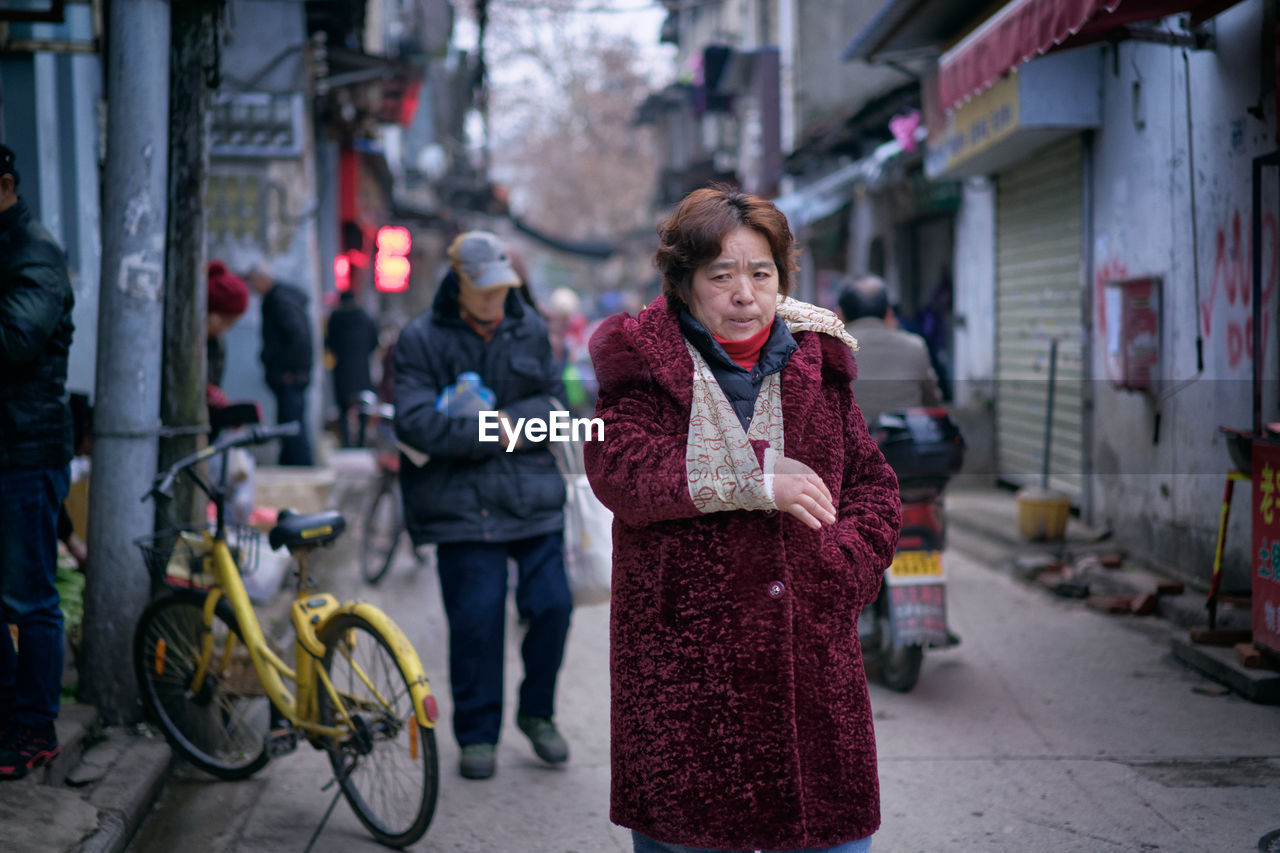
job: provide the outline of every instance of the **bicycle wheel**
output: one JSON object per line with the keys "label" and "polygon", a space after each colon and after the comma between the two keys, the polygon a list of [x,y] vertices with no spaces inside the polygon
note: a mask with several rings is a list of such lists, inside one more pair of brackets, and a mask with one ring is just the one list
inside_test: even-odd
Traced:
{"label": "bicycle wheel", "polygon": [[[438,753],[433,729],[420,726],[415,715],[409,683],[399,667],[389,642],[368,622],[357,614],[342,614],[324,629],[325,652],[322,663],[353,722],[349,732],[336,742],[329,740],[324,744],[340,787],[359,819],[379,842],[394,848],[412,844],[424,834],[434,814],[438,790]],[[342,718],[323,685],[318,690],[318,718],[323,725],[342,725]]]}
{"label": "bicycle wheel", "polygon": [[403,512],[398,488],[392,480],[384,478],[365,515],[361,545],[360,564],[363,577],[371,585],[376,585],[390,569],[403,531]]}
{"label": "bicycle wheel", "polygon": [[270,728],[271,707],[254,669],[230,606],[220,600],[210,627],[212,646],[208,669],[199,686],[193,683],[206,632],[202,615],[207,594],[193,591],[176,591],[147,605],[139,620],[134,635],[134,666],[143,702],[150,717],[157,722],[172,746],[198,768],[224,779],[244,779],[267,763],[266,738]]}

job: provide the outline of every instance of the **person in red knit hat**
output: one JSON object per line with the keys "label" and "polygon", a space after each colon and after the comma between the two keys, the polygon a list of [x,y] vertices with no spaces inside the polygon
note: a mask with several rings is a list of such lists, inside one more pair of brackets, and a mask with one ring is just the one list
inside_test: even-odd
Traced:
{"label": "person in red knit hat", "polygon": [[248,308],[249,290],[245,281],[230,271],[221,260],[211,260],[207,266],[208,295],[207,300],[207,400],[211,410],[226,407],[228,400],[220,386],[225,366],[225,345],[221,338]]}

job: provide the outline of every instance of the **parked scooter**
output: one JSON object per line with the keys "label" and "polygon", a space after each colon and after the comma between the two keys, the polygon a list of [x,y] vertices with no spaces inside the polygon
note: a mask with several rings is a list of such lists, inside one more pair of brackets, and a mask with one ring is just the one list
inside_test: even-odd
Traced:
{"label": "parked scooter", "polygon": [[862,611],[857,625],[867,667],[884,685],[898,692],[909,692],[918,681],[925,649],[942,649],[957,645],[961,640],[947,628],[946,613],[945,576],[941,552],[945,545],[944,488],[962,464],[965,445],[958,426],[944,408],[914,408],[883,413],[871,425],[870,430],[899,480],[903,521],[895,558],[885,574],[878,599]]}

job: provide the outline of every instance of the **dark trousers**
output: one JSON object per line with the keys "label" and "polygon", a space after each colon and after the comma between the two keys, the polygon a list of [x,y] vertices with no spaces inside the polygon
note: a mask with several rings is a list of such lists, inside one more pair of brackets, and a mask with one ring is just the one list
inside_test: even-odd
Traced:
{"label": "dark trousers", "polygon": [[313,457],[305,417],[306,385],[276,384],[272,388],[277,400],[277,423],[282,424],[297,421],[301,427],[300,435],[281,438],[279,464],[283,466],[313,466]]}
{"label": "dark trousers", "polygon": [[450,678],[454,705],[453,726],[459,746],[498,742],[502,718],[508,556],[515,559],[518,569],[516,604],[518,613],[528,623],[521,649],[525,676],[519,691],[519,712],[541,717],[553,717],[555,688],[570,622],[572,601],[564,570],[562,533],[558,532],[506,543],[451,543],[438,545],[437,562],[450,636]]}
{"label": "dark trousers", "polygon": [[[58,592],[55,585],[58,516],[69,487],[69,468],[0,470],[0,622],[4,623],[0,637],[0,714],[23,726],[41,727],[53,722],[58,716],[64,655],[63,620]],[[18,649],[14,648],[8,626],[18,627]]]}
{"label": "dark trousers", "polygon": [[[367,389],[363,387],[352,390],[345,387],[339,388],[335,382],[335,403],[339,411],[339,426],[341,443],[344,448],[364,447],[366,440],[367,417],[362,408],[359,395]],[[352,435],[351,422],[353,413],[356,419],[356,436]]]}

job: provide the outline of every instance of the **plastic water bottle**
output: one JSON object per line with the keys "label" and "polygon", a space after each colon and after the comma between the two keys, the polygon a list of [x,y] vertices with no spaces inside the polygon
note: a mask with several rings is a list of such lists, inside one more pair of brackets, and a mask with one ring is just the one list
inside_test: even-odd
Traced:
{"label": "plastic water bottle", "polygon": [[469,371],[460,374],[454,385],[446,387],[437,399],[435,406],[436,410],[446,414],[449,418],[478,416],[479,412],[493,410],[496,402],[496,396],[492,390],[483,385],[480,374]]}

